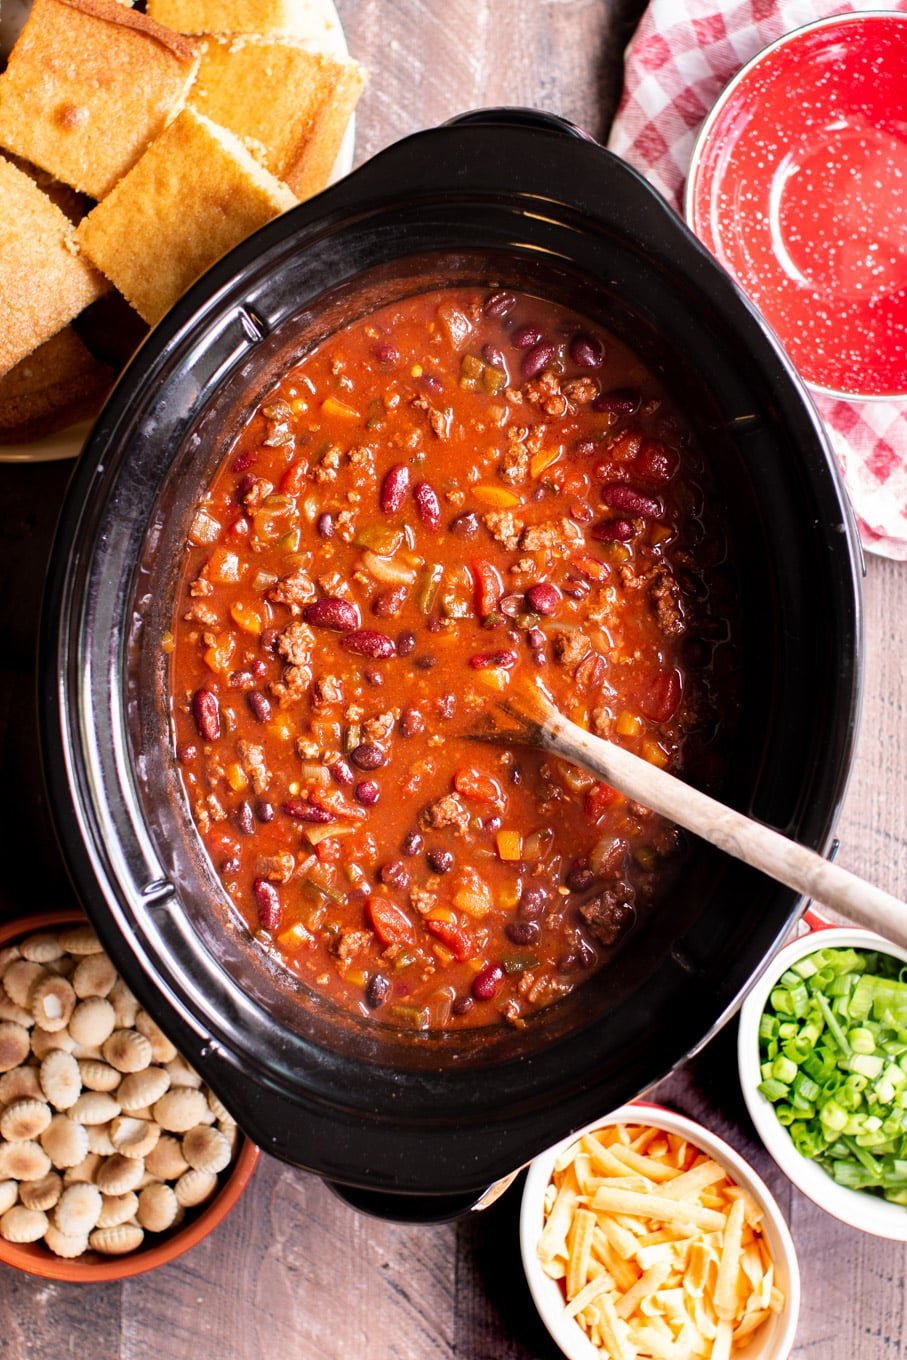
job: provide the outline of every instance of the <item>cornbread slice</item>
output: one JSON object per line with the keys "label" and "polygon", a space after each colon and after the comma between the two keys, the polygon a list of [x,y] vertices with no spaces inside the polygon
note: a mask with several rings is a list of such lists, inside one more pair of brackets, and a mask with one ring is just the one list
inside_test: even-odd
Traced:
{"label": "cornbread slice", "polygon": [[154,325],[196,277],[241,240],[297,201],[295,195],[256,161],[235,135],[187,107],[149,148],[139,162],[87,216],[77,229],[77,239],[86,256],[109,278],[143,318]]}
{"label": "cornbread slice", "polygon": [[46,436],[96,413],[115,379],[113,369],[95,359],[70,324],[0,377],[0,444],[25,442]]}
{"label": "cornbread slice", "polygon": [[74,226],[31,178],[0,156],[0,318],[0,375],[4,374],[39,345],[49,339],[110,286],[77,251]]}
{"label": "cornbread slice", "polygon": [[335,60],[289,39],[226,35],[207,38],[189,101],[199,111],[242,137],[259,160],[302,199],[322,190],[328,182],[351,115],[365,83],[365,73],[356,62]]}
{"label": "cornbread slice", "polygon": [[304,38],[317,40],[331,25],[324,0],[148,0],[147,11],[153,18],[180,33],[194,35],[221,33],[293,34]]}
{"label": "cornbread slice", "polygon": [[197,69],[198,50],[187,38],[112,0],[36,0],[0,81],[0,145],[38,165],[62,181],[96,199],[103,197],[135,162],[180,107]]}

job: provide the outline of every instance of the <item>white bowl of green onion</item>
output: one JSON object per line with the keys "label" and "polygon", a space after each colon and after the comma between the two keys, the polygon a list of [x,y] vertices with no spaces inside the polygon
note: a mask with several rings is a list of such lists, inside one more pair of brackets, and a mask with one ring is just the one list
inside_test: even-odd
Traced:
{"label": "white bowl of green onion", "polygon": [[748,994],[740,1013],[738,1055],[741,1084],[748,1111],[767,1150],[795,1186],[834,1217],[858,1229],[893,1240],[907,1240],[907,980],[907,951],[868,931],[847,927],[825,928],[820,918],[809,915],[816,927],[783,947]]}

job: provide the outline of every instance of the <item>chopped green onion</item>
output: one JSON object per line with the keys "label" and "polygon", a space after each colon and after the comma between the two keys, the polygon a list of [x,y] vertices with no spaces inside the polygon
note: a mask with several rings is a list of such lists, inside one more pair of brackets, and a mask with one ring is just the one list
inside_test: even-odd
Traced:
{"label": "chopped green onion", "polygon": [[841,1186],[882,1196],[897,1204],[907,1204],[907,973],[900,961],[878,951],[821,948],[790,967],[776,981],[759,1024],[760,1092],[773,1103],[779,1123],[788,1128],[793,1145],[802,1156],[818,1161]]}

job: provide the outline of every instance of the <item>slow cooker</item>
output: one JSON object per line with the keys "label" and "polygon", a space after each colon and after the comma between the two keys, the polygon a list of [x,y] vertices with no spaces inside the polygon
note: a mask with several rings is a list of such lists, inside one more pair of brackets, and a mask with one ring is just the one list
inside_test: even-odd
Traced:
{"label": "slow cooker", "polygon": [[213,267],[158,325],[131,362],[97,421],[75,471],[59,524],[43,609],[40,675],[42,757],[57,832],[78,894],[128,984],[264,1150],[340,1184],[357,1202],[424,1219],[460,1209],[555,1140],[641,1092],[704,1042],[732,1011],[803,905],[791,891],[701,845],[669,900],[629,941],[617,963],[521,1028],[403,1035],[341,1014],[303,994],[236,920],[194,830],[171,755],[164,636],[169,628],[181,546],[206,482],[261,393],[301,352],[340,325],[404,294],[450,282],[493,283],[555,298],[597,320],[633,348],[677,397],[715,471],[733,544],[742,616],[742,704],[720,797],[821,852],[828,850],[852,755],[860,688],[860,555],[838,471],[808,397],[784,352],[752,306],[667,205],[629,167],[561,120],[521,109],[468,115],[393,145],[332,188],[276,219]]}

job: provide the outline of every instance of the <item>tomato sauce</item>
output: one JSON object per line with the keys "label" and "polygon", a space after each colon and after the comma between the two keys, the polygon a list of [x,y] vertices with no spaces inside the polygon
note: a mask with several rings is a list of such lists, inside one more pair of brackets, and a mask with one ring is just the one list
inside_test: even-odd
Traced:
{"label": "tomato sauce", "polygon": [[196,825],[226,892],[252,933],[310,988],[380,1022],[419,1030],[524,1020],[607,963],[636,920],[667,889],[681,849],[677,829],[577,768],[528,748],[475,741],[475,732],[513,686],[539,681],[567,716],[665,768],[701,774],[717,761],[724,714],[732,702],[729,586],[720,510],[701,453],[657,380],[617,338],[554,303],[511,292],[459,287],[410,297],[334,333],[280,379],[243,429],[198,507],[187,548],[170,640],[174,749]]}

